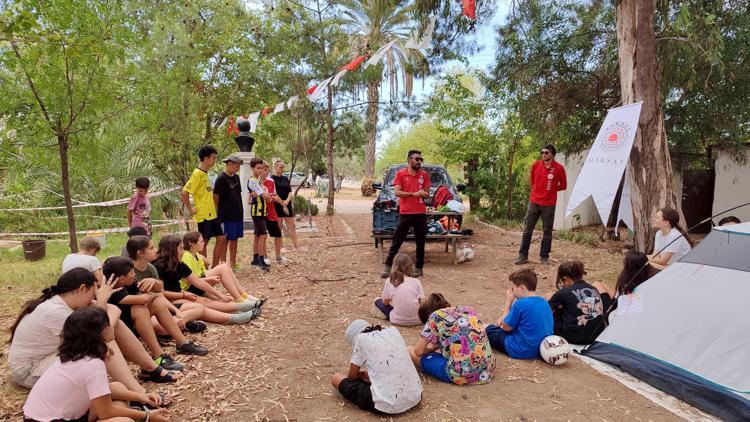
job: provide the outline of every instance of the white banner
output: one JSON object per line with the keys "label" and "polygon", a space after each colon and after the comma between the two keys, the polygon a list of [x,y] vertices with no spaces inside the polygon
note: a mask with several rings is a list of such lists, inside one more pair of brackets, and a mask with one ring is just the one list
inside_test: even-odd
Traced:
{"label": "white banner", "polygon": [[396,41],[394,40],[384,45],[372,55],[368,61],[363,65],[363,69],[367,69],[368,67],[373,65],[377,65],[382,58],[383,58],[390,48],[394,45]]}
{"label": "white banner", "polygon": [[[565,217],[570,216],[581,203],[591,195],[603,223],[607,223],[619,185],[627,166],[638,125],[642,102],[629,105],[610,109],[587,157],[583,167],[577,179],[566,208]],[[629,184],[626,179],[618,213],[618,223],[621,218],[632,228],[632,211],[630,201]]]}

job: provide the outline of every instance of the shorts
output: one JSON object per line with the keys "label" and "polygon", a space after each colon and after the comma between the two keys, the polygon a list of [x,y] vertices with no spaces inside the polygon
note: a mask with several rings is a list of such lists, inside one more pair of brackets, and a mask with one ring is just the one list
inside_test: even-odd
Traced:
{"label": "shorts", "polygon": [[275,238],[280,238],[282,237],[282,233],[278,221],[275,221],[267,220],[266,223],[268,233],[270,237]]}
{"label": "shorts", "polygon": [[18,384],[26,388],[31,389],[46,370],[54,364],[58,359],[58,353],[55,351],[38,362],[25,364],[18,367],[11,367],[10,370],[12,379]]}
{"label": "shorts", "polygon": [[426,374],[434,377],[441,381],[448,383],[453,383],[447,372],[447,367],[448,361],[440,352],[432,352],[421,357],[420,364],[422,372]]}
{"label": "shorts", "polygon": [[370,383],[361,379],[356,379],[346,378],[340,382],[338,389],[341,394],[349,401],[356,405],[361,410],[380,413],[375,408],[370,387],[372,387]]}
{"label": "shorts", "polygon": [[507,332],[499,326],[495,325],[488,325],[485,331],[487,335],[488,340],[492,348],[501,352],[502,353],[507,354],[505,347],[504,342]]}
{"label": "shorts", "polygon": [[197,223],[198,229],[202,236],[204,240],[204,242],[208,242],[211,238],[224,236],[222,229],[221,224],[217,218],[210,220],[205,220],[201,222]]}
{"label": "shorts", "polygon": [[190,285],[186,290],[186,291],[194,294],[200,297],[204,296],[205,295],[205,291],[192,285]]}
{"label": "shorts", "polygon": [[135,326],[131,311],[132,305],[125,305],[115,304],[121,310],[120,321],[122,323],[127,327],[137,336],[139,336]]}
{"label": "shorts", "polygon": [[287,206],[287,208],[289,212],[288,213],[284,211],[284,208],[281,204],[275,203],[274,206],[276,210],[276,213],[279,218],[283,218],[294,217],[294,213],[291,201]]}
{"label": "shorts", "polygon": [[241,220],[240,222],[225,222],[220,225],[228,241],[235,241],[239,239],[244,237],[244,224]]}
{"label": "shorts", "polygon": [[267,225],[267,220],[265,216],[254,216],[252,217],[254,228],[254,235],[258,236],[263,235],[267,235],[268,233]]}

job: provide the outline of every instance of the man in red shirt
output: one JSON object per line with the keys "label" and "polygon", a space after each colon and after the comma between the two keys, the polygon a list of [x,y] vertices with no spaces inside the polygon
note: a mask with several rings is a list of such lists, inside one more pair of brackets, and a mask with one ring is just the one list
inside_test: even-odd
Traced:
{"label": "man in red shirt", "polygon": [[416,259],[414,277],[419,277],[423,274],[422,270],[424,263],[424,251],[427,232],[427,224],[426,207],[424,199],[429,197],[430,185],[430,178],[428,173],[420,168],[423,161],[420,150],[410,150],[407,155],[407,166],[396,173],[393,184],[396,195],[399,199],[399,215],[392,244],[381,276],[385,278],[389,276],[393,260],[412,227],[416,244]]}
{"label": "man in red shirt", "polygon": [[563,166],[554,160],[556,149],[552,144],[546,144],[541,151],[541,160],[537,160],[532,166],[530,178],[531,190],[530,198],[525,220],[525,225],[518,257],[515,264],[520,265],[528,262],[528,254],[533,231],[540,216],[543,223],[543,235],[540,250],[540,263],[549,265],[549,255],[551,251],[552,233],[557,196],[557,192],[565,190],[567,186],[565,170]]}

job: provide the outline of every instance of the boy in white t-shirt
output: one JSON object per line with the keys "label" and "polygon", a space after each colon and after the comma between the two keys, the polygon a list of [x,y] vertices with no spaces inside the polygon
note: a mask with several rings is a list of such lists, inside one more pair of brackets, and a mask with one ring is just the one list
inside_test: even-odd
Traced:
{"label": "boy in white t-shirt", "polygon": [[96,256],[101,249],[101,246],[99,242],[96,238],[87,236],[81,239],[79,243],[79,252],[77,253],[67,255],[63,261],[62,266],[62,273],[65,273],[74,268],[84,268],[94,273],[99,283],[103,283],[103,276],[101,263]]}
{"label": "boy in white t-shirt", "polygon": [[658,269],[662,269],[678,260],[691,251],[692,244],[689,238],[679,226],[679,215],[677,211],[671,208],[666,207],[659,210],[654,217],[652,226],[657,229],[655,236],[654,249],[650,264]]}
{"label": "boy in white t-shirt", "polygon": [[383,329],[379,326],[372,326],[365,320],[359,319],[352,322],[346,330],[347,341],[353,348],[348,374],[336,373],[331,377],[331,384],[348,400],[357,405],[359,409],[379,414],[397,414],[405,412],[415,406],[421,401],[422,389],[421,382],[408,353],[406,344],[396,328],[390,327]]}

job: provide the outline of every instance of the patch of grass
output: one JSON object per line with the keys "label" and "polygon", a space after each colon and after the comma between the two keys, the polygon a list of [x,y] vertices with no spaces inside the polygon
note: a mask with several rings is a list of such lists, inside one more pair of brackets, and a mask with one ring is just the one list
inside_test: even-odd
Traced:
{"label": "patch of grass", "polygon": [[507,229],[512,229],[514,230],[519,229],[523,230],[524,226],[523,221],[519,220],[512,219],[508,219],[504,217],[498,217],[489,220],[488,223],[492,224],[499,227]]}
{"label": "patch of grass", "polygon": [[575,243],[590,246],[596,246],[599,242],[598,236],[594,233],[586,231],[582,231],[562,230],[554,232],[554,236],[559,240],[566,240]]}
{"label": "patch of grass", "polygon": [[[55,283],[60,274],[62,262],[65,256],[70,253],[67,240],[48,240],[46,246],[46,254],[43,259],[36,261],[25,261],[22,245],[15,246],[10,248],[0,247],[0,304],[7,309],[12,310],[11,313],[15,313],[25,301],[30,299],[44,288]],[[127,240],[126,234],[120,233],[106,235],[105,247],[96,255],[101,261],[110,256],[119,255]]]}

